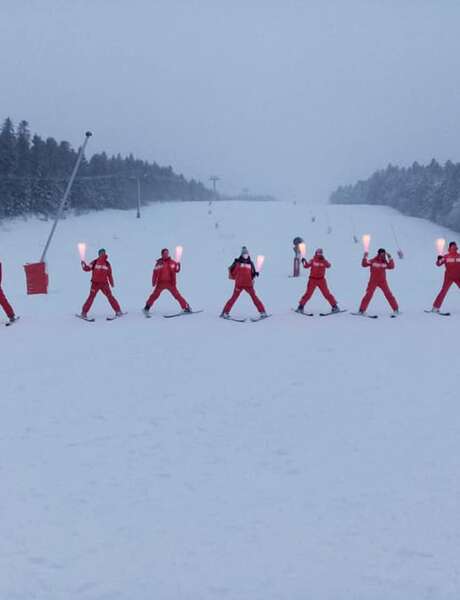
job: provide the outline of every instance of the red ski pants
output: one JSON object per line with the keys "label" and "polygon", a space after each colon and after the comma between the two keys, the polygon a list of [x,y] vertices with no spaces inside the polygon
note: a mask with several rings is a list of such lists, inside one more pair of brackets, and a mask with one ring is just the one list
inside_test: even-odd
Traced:
{"label": "red ski pants", "polygon": [[87,314],[89,311],[98,292],[101,291],[107,298],[111,306],[115,312],[122,312],[119,304],[113,295],[109,283],[92,283],[89,295],[85,303],[82,308],[82,314]]}
{"label": "red ski pants", "polygon": [[6,314],[9,319],[13,318],[15,314],[14,311],[8,301],[1,287],[0,288],[0,306],[2,307]]}
{"label": "red ski pants", "polygon": [[182,297],[177,288],[177,287],[170,284],[157,284],[154,289],[153,292],[148,299],[145,305],[150,309],[154,302],[158,299],[162,292],[166,290],[170,292],[173,297],[177,300],[183,310],[189,306],[186,300]]}
{"label": "red ski pants", "polygon": [[446,295],[450,288],[454,283],[460,288],[460,279],[445,278],[442,289],[441,290],[433,303],[433,307],[439,309],[444,301]]}
{"label": "red ski pants", "polygon": [[242,291],[244,291],[248,293],[257,309],[261,313],[266,311],[263,304],[256,294],[253,286],[245,287],[239,287],[235,286],[233,294],[226,304],[223,310],[224,313],[230,313],[231,310],[236,301],[239,297]]}
{"label": "red ski pants", "polygon": [[312,296],[316,288],[319,288],[325,298],[331,306],[335,306],[337,304],[336,300],[329,290],[327,284],[326,279],[323,278],[319,279],[309,278],[307,288],[305,293],[300,300],[299,305],[304,306]]}
{"label": "red ski pants", "polygon": [[373,296],[376,289],[380,288],[390,305],[393,310],[398,310],[398,304],[389,287],[386,281],[382,282],[374,282],[370,281],[367,287],[366,293],[361,302],[360,309],[358,310],[365,312]]}

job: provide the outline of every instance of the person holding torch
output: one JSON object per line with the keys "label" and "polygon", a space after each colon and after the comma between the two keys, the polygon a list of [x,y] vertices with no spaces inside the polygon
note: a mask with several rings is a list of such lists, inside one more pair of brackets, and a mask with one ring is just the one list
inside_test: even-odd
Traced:
{"label": "person holding torch", "polygon": [[[243,246],[239,257],[235,259],[229,269],[229,278],[235,280],[235,285],[233,293],[230,299],[226,303],[220,316],[223,318],[230,318],[230,311],[243,290],[249,295],[260,314],[261,319],[267,317],[264,305],[258,297],[254,288],[254,279],[259,276],[259,273],[250,257],[247,247]],[[260,256],[258,262],[258,270],[262,267],[264,257]]]}
{"label": "person holding torch", "polygon": [[325,259],[322,248],[318,248],[315,252],[315,254],[309,262],[304,258],[302,258],[303,267],[307,269],[311,269],[306,291],[300,300],[298,305],[297,312],[303,312],[305,304],[307,303],[312,296],[317,287],[331,306],[331,312],[335,313],[340,311],[336,300],[329,290],[325,276],[326,270],[330,268],[331,264]]}
{"label": "person holding torch", "polygon": [[365,315],[368,306],[377,288],[380,288],[391,307],[395,316],[399,314],[399,309],[398,304],[389,287],[386,278],[386,271],[394,269],[395,265],[392,257],[384,248],[380,248],[376,256],[369,260],[368,256],[370,236],[366,234],[363,238],[364,248],[365,252],[361,263],[363,268],[370,268],[370,277],[366,291],[359,308],[359,314]]}
{"label": "person holding torch", "polygon": [[84,259],[84,252],[85,248],[83,244],[79,244],[79,248],[81,260],[81,264],[83,271],[92,273],[90,293],[82,308],[81,318],[86,319],[90,309],[98,292],[101,291],[107,298],[111,306],[115,312],[116,317],[120,317],[123,315],[119,303],[113,295],[111,290],[114,286],[114,282],[111,265],[108,260],[108,256],[105,249],[101,248],[98,252],[98,258],[88,264]]}
{"label": "person holding torch", "polygon": [[444,280],[442,288],[435,300],[431,311],[439,313],[443,302],[451,286],[455,283],[460,289],[460,256],[456,242],[450,242],[448,248],[448,253],[443,255],[444,249],[444,240],[437,240],[438,250],[438,255],[436,263],[438,267],[445,266],[445,271]]}
{"label": "person holding torch", "polygon": [[187,301],[182,297],[177,288],[176,281],[176,275],[181,271],[181,266],[182,246],[176,247],[176,260],[172,259],[167,248],[161,249],[161,256],[156,262],[152,276],[152,283],[154,290],[147,300],[143,312],[147,316],[151,308],[163,291],[168,290],[178,302],[185,313],[190,313],[191,309]]}

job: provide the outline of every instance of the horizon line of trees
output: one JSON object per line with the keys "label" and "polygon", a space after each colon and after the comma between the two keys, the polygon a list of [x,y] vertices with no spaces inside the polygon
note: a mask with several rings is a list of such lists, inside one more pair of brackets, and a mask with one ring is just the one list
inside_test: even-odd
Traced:
{"label": "horizon line of trees", "polygon": [[[27,121],[23,120],[15,127],[9,116],[4,120],[0,130],[0,218],[36,213],[47,216],[55,212],[75,163],[78,152],[66,141],[58,141],[52,137],[44,139],[36,134],[32,135]],[[137,201],[137,178],[141,180],[142,204],[163,200],[182,200],[201,201],[214,199],[213,192],[194,179],[188,180],[182,175],[174,172],[171,166],[165,167],[136,158],[131,154],[124,156],[120,154],[109,156],[104,152],[92,154],[90,159],[83,158],[67,206],[79,212],[109,208],[133,209]]]}
{"label": "horizon line of trees", "polygon": [[330,204],[365,204],[390,206],[407,215],[425,218],[441,225],[460,231],[460,165],[449,160],[442,166],[433,158],[429,165],[423,166],[415,162],[409,168],[395,166],[390,163],[386,169],[378,170],[366,180],[361,180],[353,185],[340,186],[330,196]]}

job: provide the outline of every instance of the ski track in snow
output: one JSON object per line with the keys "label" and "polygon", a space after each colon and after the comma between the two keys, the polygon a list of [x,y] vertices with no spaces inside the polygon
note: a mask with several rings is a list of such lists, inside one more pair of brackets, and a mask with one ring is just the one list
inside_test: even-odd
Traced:
{"label": "ski track in snow", "polygon": [[[0,457],[0,598],[7,600],[170,600],[187,599],[278,600],[355,598],[359,600],[457,599],[460,587],[458,552],[460,537],[459,498],[458,290],[453,287],[443,308],[454,313],[445,320],[424,314],[441,286],[444,270],[435,268],[435,237],[456,238],[451,232],[422,220],[404,217],[384,207],[327,207],[333,230],[329,236],[323,207],[315,207],[317,222],[310,222],[310,207],[283,203],[215,204],[209,216],[207,203],[161,204],[145,209],[141,221],[132,212],[106,211],[62,221],[49,255],[50,295],[27,298],[21,264],[37,260],[51,224],[33,220],[10,223],[2,232],[3,287],[22,319],[16,326],[0,330],[1,409]],[[292,263],[291,238],[300,234],[306,241],[309,255],[320,245],[333,265],[327,277],[341,307],[355,311],[364,292],[369,270],[360,267],[362,248],[352,242],[351,214],[359,233],[372,233],[372,251],[383,245],[395,255],[396,269],[387,276],[404,314],[397,320],[386,318],[391,311],[378,291],[368,311],[381,317],[375,321],[342,314],[329,319],[302,319],[291,312],[305,289],[306,278],[288,279]],[[225,271],[243,244],[267,258],[256,289],[273,317],[257,326],[228,322],[217,318],[233,286]],[[81,271],[76,246],[78,241],[88,241],[90,259],[100,246],[107,247],[116,283],[114,292],[129,315],[110,324],[104,320],[111,309],[101,295],[92,308],[97,323],[89,324],[74,319],[89,291],[89,276]],[[151,289],[151,267],[163,246],[184,245],[183,270],[178,278],[179,290],[201,314],[185,319],[162,319],[178,306],[165,292],[147,320],[139,313]],[[231,314],[250,317],[256,311],[243,294]],[[407,257],[399,262],[392,240],[391,223],[395,226]],[[317,313],[329,308],[318,292],[305,309]]]}

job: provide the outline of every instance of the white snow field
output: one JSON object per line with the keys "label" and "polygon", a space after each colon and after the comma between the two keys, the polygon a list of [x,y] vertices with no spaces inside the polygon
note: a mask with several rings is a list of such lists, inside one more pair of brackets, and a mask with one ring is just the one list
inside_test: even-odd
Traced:
{"label": "white snow field", "polygon": [[[378,207],[327,207],[332,233],[327,235],[326,208],[279,203],[221,203],[209,209],[207,204],[162,203],[145,209],[139,221],[132,212],[108,211],[68,219],[61,223],[49,255],[50,289],[48,296],[26,296],[22,264],[38,260],[51,224],[35,220],[7,222],[0,226],[0,247],[4,273],[3,288],[21,316],[19,324],[0,330],[1,433],[0,438],[0,598],[4,600],[336,600],[457,600],[460,596],[460,464],[459,351],[460,293],[453,287],[444,308],[454,311],[450,318],[425,314],[442,283],[443,270],[435,267],[435,238],[456,236],[437,226]],[[341,307],[356,310],[369,274],[360,266],[362,247],[352,242],[352,218],[358,234],[371,233],[373,251],[382,245],[397,255],[390,226],[394,224],[406,255],[388,278],[404,314],[395,320],[381,295],[369,307],[381,316],[376,320],[343,315],[309,318],[292,313],[307,280],[289,278],[293,256],[291,242],[296,234],[305,237],[309,252],[319,245],[333,264],[328,281]],[[227,322],[217,318],[233,287],[226,270],[243,245],[267,258],[256,288],[273,318],[259,323]],[[128,316],[110,323],[104,317],[112,312],[102,296],[94,304],[95,324],[75,319],[89,290],[89,274],[81,271],[76,247],[79,241],[87,241],[91,259],[101,245],[107,249],[114,270],[116,294]],[[185,246],[178,288],[201,314],[165,320],[160,315],[177,311],[174,299],[164,294],[148,321],[140,313],[150,288],[152,266],[162,247]],[[250,301],[242,297],[232,313],[236,316],[256,314]],[[318,294],[309,305],[316,312],[328,307]]]}

